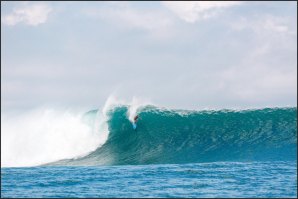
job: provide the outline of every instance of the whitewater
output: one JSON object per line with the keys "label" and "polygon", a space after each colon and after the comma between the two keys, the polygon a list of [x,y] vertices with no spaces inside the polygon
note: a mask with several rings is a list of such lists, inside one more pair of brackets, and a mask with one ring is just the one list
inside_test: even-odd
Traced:
{"label": "whitewater", "polygon": [[[120,106],[127,102],[117,99],[114,96],[110,96],[101,108],[93,112],[92,118],[86,118],[86,111],[59,110],[51,108],[38,108],[22,113],[1,113],[1,167],[18,167],[37,166],[63,159],[82,157],[99,148],[106,142],[109,134],[107,113],[115,107]],[[130,103],[130,109],[127,118],[132,121],[132,119],[136,114],[137,109],[149,103],[148,101],[141,99],[134,98]]]}

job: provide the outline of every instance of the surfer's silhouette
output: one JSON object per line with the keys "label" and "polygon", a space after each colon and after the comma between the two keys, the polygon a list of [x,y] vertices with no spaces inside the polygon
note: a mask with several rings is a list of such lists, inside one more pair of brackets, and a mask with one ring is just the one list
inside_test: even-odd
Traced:
{"label": "surfer's silhouette", "polygon": [[139,116],[137,114],[134,118],[134,122],[136,123]]}
{"label": "surfer's silhouette", "polygon": [[137,126],[136,123],[138,119],[138,115],[137,115],[134,117],[134,121],[132,125],[133,125],[133,129],[136,130]]}

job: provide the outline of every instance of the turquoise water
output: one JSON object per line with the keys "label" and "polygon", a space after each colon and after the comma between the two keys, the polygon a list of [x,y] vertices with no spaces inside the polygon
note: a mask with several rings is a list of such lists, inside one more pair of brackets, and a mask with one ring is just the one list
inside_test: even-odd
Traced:
{"label": "turquoise water", "polygon": [[[234,111],[230,110],[210,111],[192,111],[168,110],[150,106],[143,108],[139,113],[139,117],[137,131],[133,130],[131,122],[127,118],[128,107],[123,106],[112,109],[109,113],[109,137],[105,144],[92,153],[82,158],[66,160],[54,163],[54,165],[114,165],[131,164],[135,165],[140,164],[168,164],[225,161],[261,161],[284,160],[297,160],[297,108],[281,108]],[[88,112],[85,116],[85,120],[92,123],[95,120],[97,111]]]}
{"label": "turquoise water", "polygon": [[[60,160],[35,167],[15,168],[1,168],[1,197],[280,197],[297,197],[297,108],[272,108],[249,110],[188,111],[182,110],[171,110],[150,106],[144,107],[138,111],[139,118],[136,131],[132,127],[132,123],[128,120],[129,106],[117,106],[107,112],[107,122],[109,133],[107,141],[94,151],[82,157]],[[82,116],[83,121],[96,130],[99,110],[92,110]]]}
{"label": "turquoise water", "polygon": [[81,166],[36,167],[26,168],[5,168],[1,170],[1,178],[2,182],[1,191],[1,197],[280,197],[297,197],[297,162],[279,161],[277,162],[221,162],[189,164],[171,164],[149,165],[94,166],[89,166],[85,167]]}

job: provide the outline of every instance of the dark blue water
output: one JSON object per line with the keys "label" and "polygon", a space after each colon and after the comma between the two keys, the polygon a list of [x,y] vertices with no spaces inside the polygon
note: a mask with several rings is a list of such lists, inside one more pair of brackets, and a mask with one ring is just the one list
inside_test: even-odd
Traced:
{"label": "dark blue water", "polygon": [[296,161],[270,161],[268,162],[216,162],[212,163],[178,164],[142,165],[100,166],[73,166],[14,168],[1,168],[1,197],[280,197],[297,197],[297,166]]}

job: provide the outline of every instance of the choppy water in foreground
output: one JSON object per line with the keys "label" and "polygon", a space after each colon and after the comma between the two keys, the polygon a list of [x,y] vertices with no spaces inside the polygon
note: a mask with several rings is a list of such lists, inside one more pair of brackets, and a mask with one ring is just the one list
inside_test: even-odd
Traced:
{"label": "choppy water in foreground", "polygon": [[1,168],[1,197],[280,197],[297,197],[297,165],[296,161],[267,161],[265,162],[224,162],[184,164],[137,165],[105,166],[62,166],[38,167],[16,168]]}

